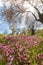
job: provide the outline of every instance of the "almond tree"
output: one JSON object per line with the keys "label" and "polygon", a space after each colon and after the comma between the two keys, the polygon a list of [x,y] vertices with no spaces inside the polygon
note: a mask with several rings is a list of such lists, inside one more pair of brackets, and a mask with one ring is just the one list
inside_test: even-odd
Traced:
{"label": "almond tree", "polygon": [[[43,13],[41,14],[37,6],[38,6],[39,1],[38,0],[37,1],[35,0],[33,1],[33,0],[20,0],[20,1],[19,0],[13,0],[12,2],[11,0],[8,0],[10,2],[11,6],[7,9],[5,8],[4,12],[2,12],[2,14],[4,16],[4,14],[10,26],[11,29],[12,31],[12,34],[14,34],[15,31],[16,31],[16,25],[15,24],[17,24],[17,21],[15,21],[19,19],[19,21],[21,21],[21,18],[23,13],[26,13],[27,12],[27,13],[31,13],[34,17],[35,18],[35,21],[40,21],[41,23],[43,23]],[[23,7],[23,3],[26,1],[35,9],[35,11],[37,11],[37,13],[39,17],[39,19],[37,19],[36,15],[35,15],[35,13],[32,12],[33,12],[28,10],[28,11],[26,10],[26,8]],[[32,30],[32,35],[35,33],[35,30],[34,30],[34,24],[32,22],[30,26],[32,26],[32,28],[30,27],[31,30]],[[40,0],[40,2],[43,4],[43,0]],[[26,22],[28,22],[28,25],[29,25],[29,21],[27,21],[27,19],[26,19]],[[43,6],[43,5],[40,5],[40,6]],[[36,3],[34,1],[36,1]],[[30,18],[28,17],[28,19]],[[35,3],[35,6],[34,3]],[[27,18],[27,15],[26,18]],[[32,1],[32,2],[31,2]],[[24,15],[25,16],[25,15]],[[34,21],[33,21],[34,22]],[[28,27],[29,27],[29,26]]]}

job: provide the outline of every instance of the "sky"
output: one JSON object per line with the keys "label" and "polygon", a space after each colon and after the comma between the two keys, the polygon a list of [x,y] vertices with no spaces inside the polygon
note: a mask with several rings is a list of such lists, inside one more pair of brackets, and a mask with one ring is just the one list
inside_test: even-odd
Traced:
{"label": "sky", "polygon": [[3,34],[5,31],[9,34],[11,31],[7,22],[3,20],[5,19],[4,18],[0,16],[0,34]]}
{"label": "sky", "polygon": [[[3,16],[1,16],[1,13],[0,15],[0,34],[2,34],[6,32],[9,34],[10,32],[11,34],[11,31],[7,22],[8,21],[5,21]],[[0,0],[0,12],[0,14],[2,10],[3,12],[3,4],[2,0]]]}
{"label": "sky", "polygon": [[[11,32],[10,28],[7,22],[7,21],[4,20],[4,16],[3,18],[1,15],[0,13],[0,34],[2,34],[6,32],[6,30],[9,35]],[[23,29],[21,28],[25,27],[26,28],[25,22],[22,22],[20,26],[18,23],[17,28]],[[3,4],[2,0],[0,0],[0,12],[3,11]],[[43,28],[43,24],[39,23],[37,23],[37,29],[40,28],[40,29]],[[7,9],[10,5],[9,2],[7,4],[6,2]],[[35,10],[33,8],[30,8],[31,11]],[[22,18],[22,21],[24,21],[26,20]],[[26,9],[26,3],[24,4],[25,6]],[[28,3],[27,6],[28,8]],[[41,24],[40,26],[38,25]],[[7,6],[8,4],[9,6]],[[29,8],[30,6],[31,6],[30,4]],[[28,9],[27,8],[27,10],[28,10]],[[32,9],[33,9],[33,10],[31,10]],[[41,12],[42,12],[42,11],[41,10]],[[24,16],[24,18],[25,18],[25,17]]]}

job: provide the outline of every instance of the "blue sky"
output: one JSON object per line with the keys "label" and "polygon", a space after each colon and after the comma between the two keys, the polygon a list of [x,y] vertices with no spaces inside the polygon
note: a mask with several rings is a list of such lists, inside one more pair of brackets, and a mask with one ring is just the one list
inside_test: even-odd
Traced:
{"label": "blue sky", "polygon": [[3,6],[1,1],[3,0],[0,0],[0,34],[3,34],[6,30],[8,34],[12,32],[11,31],[9,27],[7,22],[5,21],[3,15],[2,17],[1,13],[3,10]]}
{"label": "blue sky", "polygon": [[1,17],[0,15],[0,34],[2,34],[6,31],[7,31],[8,35],[11,31],[7,22],[5,20],[4,22],[4,17]]}

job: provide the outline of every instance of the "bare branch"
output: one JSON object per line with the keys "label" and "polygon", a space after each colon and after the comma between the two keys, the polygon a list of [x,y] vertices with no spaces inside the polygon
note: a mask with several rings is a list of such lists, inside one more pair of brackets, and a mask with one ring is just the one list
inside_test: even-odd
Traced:
{"label": "bare branch", "polygon": [[43,0],[40,1],[43,3]]}

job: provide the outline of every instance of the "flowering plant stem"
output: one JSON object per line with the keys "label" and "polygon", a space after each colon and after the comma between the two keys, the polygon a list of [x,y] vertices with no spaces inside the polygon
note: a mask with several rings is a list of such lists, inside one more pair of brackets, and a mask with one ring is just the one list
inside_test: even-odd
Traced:
{"label": "flowering plant stem", "polygon": [[35,49],[33,46],[32,51],[33,61],[33,65],[36,65],[36,62],[35,57],[36,55],[35,52],[34,48]]}
{"label": "flowering plant stem", "polygon": [[2,65],[2,61],[0,61],[0,65]]}

